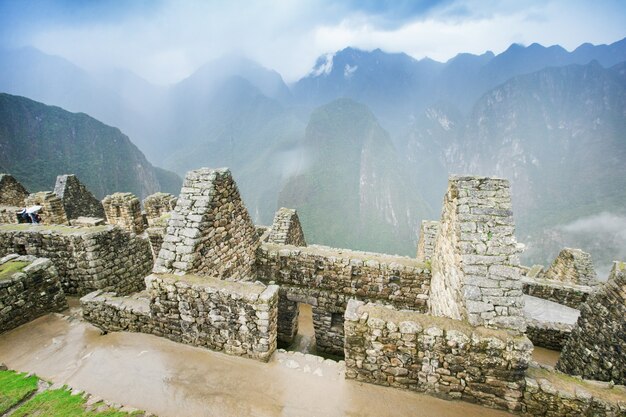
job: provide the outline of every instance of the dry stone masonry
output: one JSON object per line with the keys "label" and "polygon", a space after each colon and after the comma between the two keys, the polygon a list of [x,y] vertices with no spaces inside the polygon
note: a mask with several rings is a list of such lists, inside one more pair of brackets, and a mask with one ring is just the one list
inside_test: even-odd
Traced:
{"label": "dry stone masonry", "polygon": [[295,209],[280,208],[275,215],[268,239],[270,243],[300,246],[306,246],[306,243],[299,219]]}
{"label": "dry stone masonry", "polygon": [[158,192],[144,198],[143,205],[149,225],[152,225],[153,221],[157,221],[166,214],[174,210],[178,198],[168,193]]}
{"label": "dry stone masonry", "polygon": [[25,201],[25,206],[31,206],[38,205],[42,207],[38,213],[41,220],[41,224],[50,225],[65,225],[69,224],[62,200],[57,195],[50,191],[43,191],[28,195]]}
{"label": "dry stone masonry", "polygon": [[353,300],[348,303],[345,320],[346,377],[360,381],[408,389],[421,392],[430,392],[450,398],[462,399],[493,407],[521,411],[525,373],[531,357],[532,343],[523,335],[513,336],[506,331],[470,326],[465,322],[408,311],[400,311]]}
{"label": "dry stone masonry", "polygon": [[617,384],[626,385],[626,265],[622,262],[615,262],[608,280],[599,287],[580,308],[581,312],[576,326],[562,352],[556,368],[569,374],[579,375],[584,378],[605,381],[612,381]]}
{"label": "dry stone masonry", "polygon": [[595,272],[590,254],[579,249],[565,248],[559,254],[545,274],[545,278],[549,280],[559,281],[572,284],[583,285],[598,285],[597,277]]}
{"label": "dry stone masonry", "polygon": [[205,168],[187,173],[176,207],[169,219],[166,233],[154,269],[154,273],[194,274],[230,280],[253,280],[255,255],[259,240],[256,230],[241,199],[236,185],[228,169],[212,169]]}
{"label": "dry stone masonry", "polygon": [[101,202],[80,182],[76,176],[72,175],[61,175],[57,176],[54,192],[62,201],[65,212],[68,220],[72,220],[81,217],[105,218],[104,210]]}
{"label": "dry stone masonry", "polygon": [[422,220],[420,228],[420,232],[417,249],[417,254],[416,256],[418,260],[426,261],[431,259],[433,255],[436,238],[439,230],[439,221],[434,221]]}
{"label": "dry stone masonry", "polygon": [[146,278],[147,295],[120,298],[112,294],[96,292],[81,298],[84,318],[106,331],[135,331],[154,334],[179,342],[267,362],[276,348],[276,339],[278,287],[246,282],[230,282],[207,277],[167,275],[152,275]]}
{"label": "dry stone masonry", "polygon": [[14,177],[8,174],[0,174],[0,206],[24,207],[24,200],[28,197],[29,193]]}
{"label": "dry stone masonry", "polygon": [[144,221],[141,211],[141,207],[139,199],[131,193],[115,193],[105,197],[102,202],[108,223],[119,226],[128,231],[138,234],[142,233],[144,229]]}
{"label": "dry stone masonry", "polygon": [[13,329],[42,315],[52,312],[59,312],[68,308],[65,296],[60,283],[58,274],[56,269],[50,260],[43,258],[37,258],[33,256],[20,256],[16,254],[11,254],[0,259],[0,333]]}
{"label": "dry stone masonry", "polygon": [[0,225],[0,256],[14,253],[49,258],[58,270],[60,280],[66,294],[84,295],[92,291],[102,289],[127,294],[142,289],[144,277],[149,274],[152,267],[152,259],[149,243],[133,234],[112,226],[100,226],[94,227],[46,226],[21,224],[19,225]]}
{"label": "dry stone masonry", "polygon": [[523,293],[525,294],[552,301],[574,308],[580,308],[580,305],[587,300],[588,297],[593,291],[596,286],[580,285],[538,278],[522,277]]}
{"label": "dry stone masonry", "polygon": [[[625,292],[624,264],[617,264],[608,283],[597,287],[590,259],[582,251],[564,250],[546,273],[540,267],[526,268],[522,280],[507,180],[481,177],[451,177],[440,222],[422,222],[417,259],[311,245],[307,246],[296,211],[281,207],[271,228],[254,226],[229,170],[203,168],[187,174],[179,199],[160,192],[144,200],[145,220],[138,199],[130,193],[118,193],[104,198],[103,206],[109,225],[98,225],[97,217],[82,206],[94,205],[89,193],[74,176],[60,176],[54,193],[37,193],[22,202],[42,205],[46,225],[0,224],[0,256],[17,253],[0,261],[0,327],[0,332],[18,324],[15,307],[32,306],[20,321],[66,307],[63,294],[89,294],[80,299],[84,318],[105,331],[142,332],[230,354],[267,362],[279,343],[292,343],[297,335],[299,304],[311,304],[317,351],[346,356],[346,378],[474,402],[534,416],[626,416],[625,389],[588,383],[549,369],[529,367],[533,341],[553,349],[565,345],[558,368],[583,376],[624,383]],[[559,308],[580,307],[582,312],[576,327],[574,314],[567,324],[523,313],[525,298],[527,311],[536,302],[556,301]],[[0,177],[0,221],[15,222],[2,198],[4,189],[18,189],[9,177]],[[72,223],[90,227],[66,226],[69,217]]]}
{"label": "dry stone masonry", "polygon": [[431,261],[433,274],[430,297],[430,310],[433,315],[448,317],[459,320],[468,320],[471,325],[508,329],[522,332],[526,329],[523,315],[523,298],[518,255],[519,249],[514,234],[514,221],[512,216],[509,181],[503,179],[480,177],[466,177],[452,176],[449,181],[448,190],[445,197],[439,231],[435,245],[435,253]]}
{"label": "dry stone masonry", "polygon": [[286,344],[290,344],[297,330],[298,303],[310,304],[312,309],[317,351],[343,356],[343,317],[348,301],[353,298],[369,301],[375,301],[423,312],[428,310],[427,302],[430,285],[430,271],[424,263],[412,258],[331,248],[316,245],[301,247],[263,243],[257,253],[257,278],[266,283],[275,283],[280,285],[279,320],[279,340]]}

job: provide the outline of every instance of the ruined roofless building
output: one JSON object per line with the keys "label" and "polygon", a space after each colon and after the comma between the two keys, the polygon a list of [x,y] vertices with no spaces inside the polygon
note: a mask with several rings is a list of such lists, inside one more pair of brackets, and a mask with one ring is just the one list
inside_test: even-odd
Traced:
{"label": "ruined roofless building", "polygon": [[86,186],[81,183],[75,175],[71,174],[57,176],[54,192],[62,201],[63,207],[68,220],[72,220],[81,217],[86,217],[105,218],[105,213],[102,203],[88,190]]}

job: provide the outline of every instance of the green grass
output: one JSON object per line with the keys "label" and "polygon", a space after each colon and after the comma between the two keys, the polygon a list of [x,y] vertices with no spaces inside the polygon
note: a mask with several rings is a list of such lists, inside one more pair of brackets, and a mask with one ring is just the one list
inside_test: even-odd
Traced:
{"label": "green grass", "polygon": [[29,262],[17,261],[9,261],[0,266],[0,281],[9,277],[14,273],[20,271],[29,264]]}
{"label": "green grass", "polygon": [[17,409],[12,415],[16,417],[35,416],[58,417],[74,416],[79,417],[89,417],[93,416],[106,417],[125,417],[129,415],[125,412],[113,411],[96,412],[84,410],[85,401],[80,394],[72,396],[69,390],[57,389],[59,390],[45,391],[37,395]]}
{"label": "green grass", "polygon": [[38,378],[34,376],[27,377],[23,374],[20,374],[13,371],[0,371],[0,415],[4,414],[9,409],[33,392],[37,390],[37,384]]}
{"label": "green grass", "polygon": [[[15,410],[12,416],[21,417],[29,416],[62,417],[72,416],[79,417],[126,417],[137,414],[142,415],[141,411],[131,414],[113,410],[98,412],[85,410],[85,400],[82,395],[72,395],[68,389],[58,389],[41,392],[26,401]],[[22,374],[12,371],[0,371],[0,416],[8,410],[25,399],[29,395],[36,391],[39,379],[35,376],[26,377]]]}

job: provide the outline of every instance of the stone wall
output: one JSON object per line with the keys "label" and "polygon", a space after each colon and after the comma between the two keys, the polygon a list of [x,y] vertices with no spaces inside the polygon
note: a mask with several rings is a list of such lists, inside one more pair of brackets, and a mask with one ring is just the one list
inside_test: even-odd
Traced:
{"label": "stone wall", "polygon": [[534,345],[557,351],[561,351],[569,338],[574,327],[574,325],[566,323],[542,321],[531,319],[527,319],[527,328],[526,333],[528,338],[531,340]]}
{"label": "stone wall", "polygon": [[590,254],[578,249],[564,248],[559,254],[555,260],[545,273],[545,279],[580,285],[597,285],[598,283],[592,260]]}
{"label": "stone wall", "polygon": [[106,218],[102,204],[78,179],[75,175],[59,175],[57,177],[54,192],[62,201],[65,213],[69,220],[76,219],[79,217],[87,217]]}
{"label": "stone wall", "polygon": [[57,195],[50,191],[44,191],[32,194],[31,194],[26,198],[25,203],[26,207],[37,205],[42,207],[38,214],[40,218],[40,223],[47,225],[64,225],[69,224],[62,201]]}
{"label": "stone wall", "polygon": [[269,243],[299,246],[306,246],[306,243],[299,219],[295,209],[280,208],[275,215],[268,239]]}
{"label": "stone wall", "polygon": [[423,261],[430,260],[434,253],[434,248],[436,239],[439,229],[439,221],[434,221],[422,220],[420,228],[420,233],[417,247],[417,251],[416,258]]}
{"label": "stone wall", "polygon": [[20,210],[25,207],[4,206],[0,206],[0,224],[15,224],[19,222],[17,214]]}
{"label": "stone wall", "polygon": [[146,229],[146,231],[150,244],[152,252],[153,258],[155,260],[157,259],[160,249],[162,245],[165,232],[165,227],[160,227],[154,226]]}
{"label": "stone wall", "polygon": [[0,258],[0,333],[13,329],[42,315],[52,312],[58,312],[68,308],[65,296],[61,287],[57,271],[50,260],[31,256],[20,256],[13,254]]}
{"label": "stone wall", "polygon": [[522,277],[523,293],[525,294],[552,301],[574,308],[578,309],[583,302],[585,302],[595,287],[584,285],[579,285],[550,280],[536,278]]}
{"label": "stone wall", "polygon": [[524,376],[531,357],[532,343],[523,335],[515,336],[506,331],[469,326],[466,322],[408,311],[401,311],[378,305],[351,300],[345,313],[345,334],[346,378],[365,382],[430,393],[449,398],[477,402],[483,405],[517,411],[522,410],[522,398],[525,381]]}
{"label": "stone wall", "polygon": [[24,202],[29,194],[27,190],[12,176],[8,174],[0,174],[0,206],[24,207],[25,203]]}
{"label": "stone wall", "polygon": [[229,282],[201,276],[150,275],[146,279],[148,300],[144,294],[138,296],[121,298],[113,294],[93,293],[81,299],[84,318],[106,331],[134,331],[154,334],[179,342],[223,352],[229,354],[267,361],[276,348],[278,287],[246,282]]}
{"label": "stone wall", "polygon": [[175,210],[171,213],[163,243],[153,271],[159,273],[193,274],[230,280],[254,280],[254,271],[255,253],[259,243],[259,237],[239,194],[237,187],[228,169],[214,169],[204,168],[187,173]]}
{"label": "stone wall", "polygon": [[114,292],[94,291],[81,298],[80,302],[83,318],[93,324],[105,331],[110,332],[126,331],[152,334],[155,327],[150,314],[150,300],[146,291],[141,292],[130,296],[117,296]]}
{"label": "stone wall", "polygon": [[451,176],[445,198],[439,231],[435,245],[435,253],[431,259],[433,275],[430,296],[430,311],[434,315],[467,320],[472,324],[524,332],[525,322],[522,311],[523,307],[522,284],[520,280],[519,261],[517,254],[521,250],[518,246],[514,234],[514,221],[512,215],[509,182],[503,179],[480,177],[459,177]]}
{"label": "stone wall", "polygon": [[610,384],[576,379],[550,369],[531,366],[525,379],[525,385],[522,415],[538,417],[572,417],[576,416],[611,417],[621,417],[626,415],[626,386],[611,386]]}
{"label": "stone wall", "polygon": [[622,262],[615,262],[611,271],[608,281],[602,284],[596,290],[580,308],[580,315],[577,323],[563,350],[556,368],[571,375],[579,375],[584,378],[605,381],[612,381],[617,384],[626,385],[626,265]]}
{"label": "stone wall", "polygon": [[154,220],[158,220],[164,215],[174,210],[177,201],[176,197],[169,193],[157,192],[145,198],[143,202],[143,205],[149,225],[151,225]]}
{"label": "stone wall", "polygon": [[141,207],[139,199],[131,193],[115,193],[105,197],[102,202],[108,223],[119,226],[128,231],[138,234],[142,233],[144,229],[144,222],[141,211]]}
{"label": "stone wall", "polygon": [[343,316],[348,300],[354,298],[369,301],[379,301],[402,308],[407,308],[424,312],[428,310],[427,304],[430,282],[430,271],[425,264],[411,258],[330,248],[321,246],[300,247],[265,243],[258,249],[256,270],[258,279],[264,282],[280,284],[281,290],[281,301],[279,305],[279,336],[281,342],[290,343],[297,330],[297,303],[311,304],[312,308],[317,350],[321,352],[343,355]]}
{"label": "stone wall", "polygon": [[120,294],[126,294],[143,289],[144,277],[149,274],[152,267],[152,258],[148,241],[113,226],[100,226],[83,228],[66,226],[43,226],[22,224],[0,226],[0,257],[11,253],[26,254],[50,259],[57,269],[65,293],[82,295],[100,289],[114,291]]}

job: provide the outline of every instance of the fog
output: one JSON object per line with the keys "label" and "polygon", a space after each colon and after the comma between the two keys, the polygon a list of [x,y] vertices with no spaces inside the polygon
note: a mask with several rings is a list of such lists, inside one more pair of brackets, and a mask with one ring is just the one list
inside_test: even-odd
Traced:
{"label": "fog", "polygon": [[529,44],[536,41],[545,45],[559,44],[571,50],[583,42],[608,43],[622,37],[626,19],[619,1],[585,2],[527,0],[523,1],[487,2],[477,0],[377,1],[352,1],[312,0],[267,2],[255,1],[177,1],[173,0],[122,2],[112,1],[76,2],[42,0],[24,2],[0,0],[0,45],[4,47],[34,46],[44,52],[63,57],[89,71],[124,67],[153,83],[170,84],[182,80],[208,61],[226,54],[237,53],[278,71],[288,82],[296,81],[310,70],[318,56],[350,46],[366,49],[380,48],[390,52],[405,52],[417,59],[427,57],[444,61],[461,52],[482,53],[488,50],[500,53],[512,43]]}

